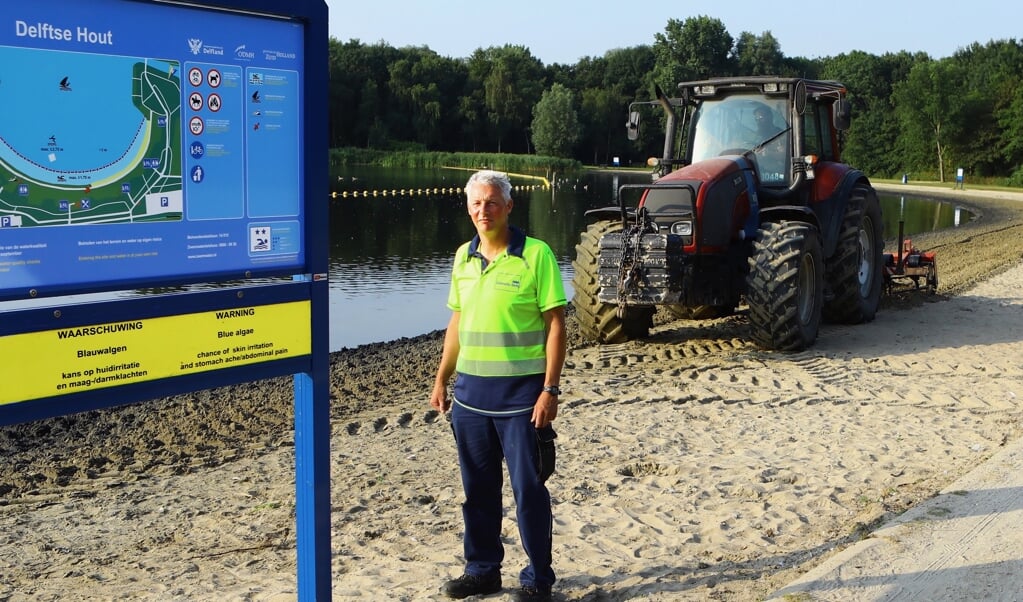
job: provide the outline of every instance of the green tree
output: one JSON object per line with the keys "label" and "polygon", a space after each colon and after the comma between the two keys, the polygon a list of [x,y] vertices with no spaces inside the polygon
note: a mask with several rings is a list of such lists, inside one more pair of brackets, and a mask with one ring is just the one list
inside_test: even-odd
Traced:
{"label": "green tree", "polygon": [[395,49],[383,43],[368,46],[355,39],[343,44],[334,38],[328,42],[330,80],[328,92],[330,111],[330,137],[332,146],[367,146],[371,129],[379,131],[378,123],[386,121],[390,112],[390,98],[387,93],[388,65],[400,58],[400,53]]}
{"label": "green tree", "polygon": [[952,59],[961,69],[965,79],[966,107],[968,127],[963,129],[964,139],[959,142],[965,154],[961,163],[977,175],[1006,174],[1023,160],[1020,138],[1019,90],[1023,84],[1023,44],[1014,40],[990,41],[984,47],[977,43],[956,52]]}
{"label": "green tree", "polygon": [[538,154],[547,156],[567,158],[571,156],[572,149],[579,137],[579,123],[571,91],[560,83],[554,83],[550,89],[542,94],[541,98],[533,108],[532,137],[533,144]]}
{"label": "green tree", "polygon": [[866,173],[886,177],[898,175],[909,170],[913,162],[904,157],[899,144],[900,126],[892,101],[893,83],[903,81],[915,62],[931,60],[924,54],[912,55],[906,52],[878,56],[860,51],[856,51],[826,59],[823,63],[821,78],[837,80],[845,84],[852,107],[852,127],[844,136],[844,161],[861,169]]}
{"label": "green tree", "polygon": [[653,74],[654,81],[669,95],[673,94],[678,82],[730,75],[735,73],[734,61],[732,57],[733,39],[728,33],[722,21],[706,16],[688,17],[684,22],[669,18],[664,33],[656,33],[653,48],[655,59]]}
{"label": "green tree", "polygon": [[937,61],[918,62],[911,69],[906,80],[896,85],[894,89],[896,108],[900,121],[902,135],[900,141],[905,141],[908,158],[917,160],[921,166],[930,165],[937,169],[939,181],[945,182],[945,170],[951,167],[955,159],[956,150],[953,141],[959,139],[961,134],[963,111],[966,101],[962,88],[963,74],[950,58]]}
{"label": "green tree", "polygon": [[530,148],[528,129],[531,119],[532,108],[539,99],[545,87],[543,65],[524,46],[506,45],[484,49],[477,49],[469,60],[470,84],[481,85],[487,121],[495,141],[497,152],[505,152],[504,141],[512,135],[517,142],[512,142],[511,152],[528,152]]}
{"label": "green tree", "polygon": [[454,114],[464,87],[467,74],[463,63],[439,55],[426,47],[409,47],[401,49],[402,57],[389,65],[389,90],[397,103],[398,113],[392,123],[402,126],[396,131],[404,132],[405,139],[415,141],[431,149],[443,148],[446,141],[445,131],[454,124],[446,120],[444,116]]}
{"label": "green tree", "polygon": [[757,36],[749,32],[742,32],[735,44],[735,56],[739,75],[784,75],[786,70],[784,63],[784,57],[781,52],[779,43],[769,30]]}

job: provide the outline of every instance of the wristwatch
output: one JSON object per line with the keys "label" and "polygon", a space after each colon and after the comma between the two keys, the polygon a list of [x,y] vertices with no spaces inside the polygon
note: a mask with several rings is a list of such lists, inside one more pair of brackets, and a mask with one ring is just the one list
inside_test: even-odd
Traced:
{"label": "wristwatch", "polygon": [[561,391],[560,387],[556,385],[550,386],[543,386],[543,391],[552,395],[557,396],[561,395]]}

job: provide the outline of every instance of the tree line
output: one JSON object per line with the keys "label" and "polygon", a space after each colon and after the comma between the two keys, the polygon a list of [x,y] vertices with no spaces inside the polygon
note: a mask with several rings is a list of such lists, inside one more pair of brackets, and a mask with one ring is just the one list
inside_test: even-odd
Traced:
{"label": "tree line", "polygon": [[786,57],[772,33],[730,35],[720,19],[702,16],[668,20],[664,31],[655,33],[651,44],[609,50],[602,57],[584,57],[574,64],[544,64],[522,45],[479,48],[466,58],[443,57],[425,46],[396,48],[383,43],[329,40],[330,146],[386,150],[532,154],[575,159],[588,164],[610,164],[615,156],[625,164],[642,164],[648,156],[661,155],[664,136],[654,127],[645,128],[637,141],[627,141],[624,124],[630,102],[652,100],[655,85],[673,96],[678,82],[730,75],[776,75],[838,80],[847,86],[853,109],[853,124],[845,138],[845,160],[875,177],[890,178],[908,174],[913,178],[946,181],[960,167],[972,180],[1023,187],[1023,54],[1023,42],[1013,39],[974,43],[949,57],[935,59],[922,52],[903,51],[879,56],[859,51],[821,58]]}

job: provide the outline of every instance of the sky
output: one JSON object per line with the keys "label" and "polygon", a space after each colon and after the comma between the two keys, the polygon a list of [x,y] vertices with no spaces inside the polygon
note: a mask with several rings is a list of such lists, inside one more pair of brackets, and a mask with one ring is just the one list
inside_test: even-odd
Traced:
{"label": "sky", "polygon": [[389,0],[379,4],[373,0],[326,0],[330,14],[329,34],[343,43],[355,38],[368,45],[383,41],[392,47],[426,46],[443,56],[467,59],[476,49],[511,44],[525,46],[544,64],[575,64],[582,57],[600,57],[612,49],[654,44],[654,34],[663,33],[670,18],[684,22],[689,17],[706,16],[720,20],[734,39],[745,31],[758,35],[768,31],[778,40],[781,52],[788,57],[821,58],[858,50],[877,55],[898,51],[925,52],[934,59],[950,56],[962,47],[994,40],[1023,40],[1023,4],[1018,0],[974,0],[962,2],[911,0],[805,1],[797,2],[736,0],[664,3],[593,0],[516,0],[508,2],[445,0]]}

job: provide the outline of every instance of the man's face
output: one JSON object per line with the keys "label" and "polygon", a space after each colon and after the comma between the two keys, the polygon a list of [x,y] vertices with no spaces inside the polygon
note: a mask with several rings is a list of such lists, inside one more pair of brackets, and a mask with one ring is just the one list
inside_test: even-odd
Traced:
{"label": "man's face", "polygon": [[475,227],[481,237],[493,232],[499,232],[508,227],[508,220],[513,204],[511,200],[505,201],[502,196],[500,188],[494,185],[476,184],[470,188],[467,204],[468,212]]}

